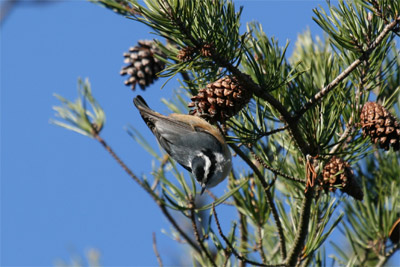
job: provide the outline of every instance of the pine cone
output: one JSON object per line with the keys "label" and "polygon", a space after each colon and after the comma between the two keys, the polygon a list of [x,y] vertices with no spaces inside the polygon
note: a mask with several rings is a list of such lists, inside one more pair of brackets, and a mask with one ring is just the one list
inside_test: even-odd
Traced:
{"label": "pine cone", "polygon": [[400,146],[400,124],[393,115],[388,112],[385,108],[378,104],[374,102],[367,102],[364,106],[360,115],[361,121],[361,125],[363,130],[364,136],[368,135],[371,139],[374,144],[380,143],[379,144],[380,147],[388,151],[391,145],[395,151],[399,150]]}
{"label": "pine cone", "polygon": [[241,85],[235,76],[226,76],[212,83],[208,84],[206,88],[200,89],[197,95],[190,99],[194,102],[189,103],[188,107],[193,107],[196,109],[191,110],[190,114],[202,117],[212,122],[224,122],[239,112],[250,100],[252,96],[252,93]]}
{"label": "pine cone", "polygon": [[185,62],[189,61],[193,59],[193,56],[196,51],[196,49],[194,47],[188,46],[186,47],[185,47],[180,50],[179,51],[177,57],[180,61]]}
{"label": "pine cone", "polygon": [[211,57],[213,55],[215,48],[213,44],[211,43],[207,43],[203,45],[200,51],[201,51],[202,56],[207,57]]}
{"label": "pine cone", "polygon": [[358,200],[363,200],[363,193],[354,176],[351,168],[349,163],[340,158],[333,156],[329,163],[324,166],[323,173],[323,180],[319,183],[326,191],[328,190],[334,192],[337,188],[334,186],[339,186],[340,190],[346,193],[354,198]]}
{"label": "pine cone", "polygon": [[134,91],[137,83],[140,87],[143,90],[148,86],[158,79],[157,73],[164,69],[165,65],[162,61],[158,59],[154,56],[155,54],[163,56],[163,54],[156,46],[155,41],[146,40],[142,40],[138,42],[139,45],[130,48],[128,53],[124,53],[125,60],[123,61],[128,64],[130,64],[121,69],[120,74],[123,75],[129,75],[130,77],[125,81],[125,85],[130,85]]}

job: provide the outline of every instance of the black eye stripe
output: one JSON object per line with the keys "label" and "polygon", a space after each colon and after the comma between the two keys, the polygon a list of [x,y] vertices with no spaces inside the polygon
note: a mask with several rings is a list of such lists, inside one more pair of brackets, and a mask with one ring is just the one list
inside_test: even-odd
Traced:
{"label": "black eye stripe", "polygon": [[[205,180],[205,176],[204,178],[205,172],[206,160],[206,156],[202,155],[200,155],[195,157],[194,157],[191,163],[192,168],[192,172],[195,176],[196,180],[201,183]],[[207,159],[208,161],[208,158]]]}
{"label": "black eye stripe", "polygon": [[203,178],[204,174],[204,169],[195,169],[195,174],[194,172],[196,180],[198,180],[198,182],[202,182],[201,180],[205,178]]}
{"label": "black eye stripe", "polygon": [[204,184],[207,184],[212,175],[214,174],[216,166],[215,165],[216,161],[216,157],[215,157],[214,153],[211,152],[213,151],[206,149],[208,150],[202,150],[201,152],[207,157],[208,157],[211,163],[209,171],[207,177],[204,177]]}

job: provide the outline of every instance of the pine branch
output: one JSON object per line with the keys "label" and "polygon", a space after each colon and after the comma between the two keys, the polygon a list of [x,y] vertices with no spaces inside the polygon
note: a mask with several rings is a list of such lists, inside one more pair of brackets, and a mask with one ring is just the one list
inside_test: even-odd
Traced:
{"label": "pine branch", "polygon": [[258,237],[257,244],[257,249],[259,252],[262,260],[265,265],[266,263],[266,257],[264,251],[263,245],[262,232],[262,228],[259,224],[257,227],[257,233]]}
{"label": "pine branch", "polygon": [[[213,50],[211,53],[210,57],[215,63],[221,67],[225,68],[235,76],[239,79],[239,80],[246,88],[254,93],[258,97],[263,99],[273,106],[282,116],[282,120],[287,124],[295,139],[300,149],[304,155],[311,153],[309,150],[309,146],[303,138],[298,128],[297,122],[283,105],[269,93],[258,85],[247,75],[241,72],[238,67],[233,65],[230,61]],[[185,26],[185,24],[174,13],[168,1],[162,0],[164,11],[168,15],[170,20],[178,27],[181,33],[185,35],[185,36],[195,47],[199,48],[203,45],[201,41],[196,39]]]}
{"label": "pine branch", "polygon": [[[248,239],[247,220],[246,216],[238,211],[239,213],[239,220],[240,238],[240,249],[245,252]],[[240,261],[239,263],[239,267],[244,267],[246,266],[246,262],[244,261]]]}
{"label": "pine branch", "polygon": [[244,160],[253,171],[255,173],[262,185],[265,193],[267,202],[270,208],[277,228],[280,244],[280,248],[282,259],[285,260],[286,258],[286,249],[285,238],[284,238],[282,225],[280,220],[279,215],[274,202],[271,194],[269,190],[270,186],[269,185],[265,180],[263,176],[256,166],[254,164],[237,146],[233,144],[229,144],[232,149]]}
{"label": "pine branch", "polygon": [[257,266],[269,267],[270,266],[285,266],[281,264],[279,265],[267,265],[253,261],[242,256],[238,254],[238,253],[233,246],[226,236],[224,235],[218,219],[218,216],[216,212],[214,203],[213,202],[212,208],[215,220],[219,233],[224,240],[227,245],[235,256],[240,260],[243,262],[244,262]]}
{"label": "pine branch", "polygon": [[[239,245],[240,251],[243,251],[243,253],[240,253],[240,256],[245,258],[247,254],[246,251],[247,251],[248,241],[248,229],[247,216],[239,211],[238,209],[239,222],[240,238],[240,243]],[[246,262],[239,259],[239,267],[246,267]],[[240,204],[237,198],[233,198],[235,206],[240,206]],[[235,176],[234,172],[231,172],[234,180],[238,180]]]}
{"label": "pine branch", "polygon": [[304,242],[307,236],[308,231],[307,231],[310,219],[310,215],[312,200],[313,198],[314,188],[310,187],[305,194],[300,212],[301,212],[299,224],[300,227],[296,234],[291,251],[289,253],[285,263],[289,266],[295,266],[297,262],[298,257],[300,254],[304,245]]}
{"label": "pine branch", "polygon": [[97,132],[97,131],[94,127],[93,130],[93,135],[96,140],[102,145],[117,162],[130,177],[141,187],[152,196],[155,201],[158,202],[159,200],[158,196],[156,196],[154,192],[139,179],[130,169],[119,157],[105,141]]}
{"label": "pine branch", "polygon": [[173,11],[171,6],[168,1],[164,0],[160,1],[165,5],[165,10],[164,10],[169,17],[170,20],[178,27],[182,34],[183,32],[189,40],[194,44],[196,48],[200,48],[202,44],[191,35],[189,30],[185,27],[184,22],[179,19]]}
{"label": "pine branch", "polygon": [[260,134],[259,138],[275,134],[276,133],[283,131],[288,129],[288,126],[286,125],[284,126],[283,126],[279,128],[266,132]]}
{"label": "pine branch", "polygon": [[331,82],[323,88],[316,94],[299,110],[294,118],[295,121],[298,121],[304,114],[306,112],[311,108],[321,101],[325,95],[326,95],[331,91],[341,82],[353,71],[363,62],[368,59],[369,56],[374,50],[385,38],[392,30],[394,28],[400,23],[400,16],[385,26],[383,30],[371,44],[367,50],[363,52],[363,54],[351,64]]}
{"label": "pine branch", "polygon": [[282,104],[281,102],[280,102],[264,89],[257,84],[247,75],[241,72],[238,68],[234,66],[226,60],[216,54],[213,54],[212,57],[215,62],[229,71],[236,77],[237,77],[242,84],[249,90],[253,92],[256,96],[266,101],[273,107],[281,114],[281,120],[286,124],[303,154],[305,155],[310,153],[310,149],[308,145],[301,134],[298,126],[297,121]]}
{"label": "pine branch", "polygon": [[303,179],[297,178],[284,173],[267,165],[265,161],[263,160],[256,154],[251,150],[250,151],[250,152],[252,155],[257,161],[259,163],[266,169],[270,170],[272,172],[276,175],[278,175],[284,178],[297,182],[304,184],[306,183]]}
{"label": "pine branch", "polygon": [[213,258],[212,258],[200,237],[199,231],[198,230],[196,221],[195,216],[195,204],[193,198],[191,197],[189,201],[190,213],[190,217],[192,224],[192,226],[196,240],[198,243],[201,249],[201,250],[206,256],[212,265],[212,266],[217,267],[216,263],[215,263]]}
{"label": "pine branch", "polygon": [[156,237],[156,235],[153,231],[152,238],[153,236],[153,249],[157,259],[157,261],[159,265],[159,267],[162,267],[163,265],[160,255],[157,248]]}
{"label": "pine branch", "polygon": [[[353,39],[362,54],[327,85],[323,88],[293,114],[265,88],[255,83],[253,79],[241,71],[236,64],[236,48],[240,50],[240,46],[230,50],[233,55],[225,55],[222,51],[213,50],[208,57],[218,67],[222,67],[237,77],[242,84],[256,96],[268,102],[274,109],[280,113],[280,119],[293,137],[302,154],[314,156],[316,152],[309,145],[298,126],[299,121],[307,111],[309,111],[319,103],[363,63],[369,62],[369,58],[375,49],[385,41],[389,34],[399,27],[400,17],[396,17],[392,22],[385,20],[386,25],[373,42],[367,42],[367,49],[363,51],[362,46],[357,39]],[[311,206],[314,193],[313,183],[306,191],[301,206],[299,227],[288,255],[286,249],[285,239],[283,233],[283,227],[270,190],[271,186],[260,171],[245,153],[233,144],[229,144],[232,148],[253,170],[263,187],[266,196],[266,200],[271,210],[278,232],[281,256],[286,265],[292,266],[299,263],[299,257],[304,246],[308,231],[310,220]],[[196,223],[195,210],[193,199],[190,199],[190,216],[195,237],[199,245],[186,235],[169,213],[161,198],[154,193],[154,188],[150,188],[146,183],[137,178],[100,137],[96,132],[94,136],[130,176],[153,197],[155,201],[169,221],[190,245],[195,250],[201,255],[205,254],[212,264],[216,265],[200,236],[199,230]],[[183,43],[192,43],[198,50],[204,45],[203,40],[196,37],[193,28],[182,20],[179,12],[175,14],[167,0],[159,0],[159,5],[171,22],[169,26],[174,26],[175,30],[180,31]],[[223,233],[213,204],[213,211],[218,229],[220,234],[233,254],[240,260],[239,264],[243,266],[247,263],[259,266],[267,266],[261,238],[257,241],[257,246],[264,264],[253,262],[237,252]],[[292,177],[270,167],[259,157],[251,151],[254,158],[265,168],[282,177],[298,182],[305,183],[304,180]],[[331,154],[336,153],[345,142],[346,138],[352,133],[351,123],[353,119],[352,113],[349,125],[340,136],[339,140],[331,150]],[[240,212],[241,241],[239,246],[244,249],[248,238],[246,218]],[[228,262],[230,254],[225,249],[225,266]],[[189,77],[186,72],[181,73],[185,81]],[[388,258],[380,258],[380,264],[384,264]],[[261,225],[257,234],[261,237]],[[356,97],[357,109],[360,100]],[[310,177],[307,175],[307,182]]]}
{"label": "pine branch", "polygon": [[160,208],[162,212],[169,221],[179,233],[191,247],[199,253],[200,253],[200,249],[184,231],[180,227],[168,211],[163,203],[157,195],[136,176],[130,169],[119,157],[105,141],[106,140],[102,139],[95,129],[93,129],[93,136],[110,154],[117,162],[129,176],[145,190],[153,199]]}
{"label": "pine branch", "polygon": [[158,203],[157,203],[161,209],[163,213],[174,227],[184,239],[197,253],[201,254],[201,250],[194,242],[181,228],[174,219],[165,206]]}
{"label": "pine branch", "polygon": [[[348,124],[346,128],[343,132],[339,138],[338,142],[337,143],[329,152],[329,154],[335,154],[345,142],[344,142],[353,131],[353,127],[352,123],[353,119],[351,117]],[[329,160],[328,158],[327,160]]]}

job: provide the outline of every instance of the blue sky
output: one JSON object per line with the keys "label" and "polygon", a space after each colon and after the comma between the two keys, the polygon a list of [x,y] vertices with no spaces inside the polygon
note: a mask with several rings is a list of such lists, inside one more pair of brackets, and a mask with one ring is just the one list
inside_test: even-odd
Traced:
{"label": "blue sky", "polygon": [[[132,98],[138,93],[142,94],[152,107],[162,112],[168,111],[158,100],[162,97],[169,99],[178,84],[172,81],[163,89],[159,90],[164,81],[158,81],[145,92],[138,90],[133,92],[123,84],[124,78],[119,75],[120,68],[124,65],[122,54],[141,39],[151,39],[150,29],[141,24],[124,18],[94,4],[83,1],[60,1],[55,3],[34,5],[24,2],[16,6],[1,27],[1,73],[0,77],[1,97],[1,266],[51,266],[58,259],[68,260],[75,255],[83,255],[90,247],[100,250],[102,265],[125,266],[129,265],[142,266],[158,265],[152,249],[152,231],[157,234],[159,250],[165,264],[173,263],[173,258],[182,256],[183,248],[160,231],[170,227],[155,204],[124,172],[96,141],[48,123],[54,114],[52,106],[59,104],[53,92],[72,100],[77,96],[77,77],[89,78],[92,85],[93,94],[106,112],[106,123],[102,136],[131,168],[138,175],[150,173],[152,158],[140,146],[132,141],[123,128],[128,124],[133,125],[156,144],[132,104]],[[238,5],[244,5],[242,23],[254,20],[261,22],[267,35],[277,37],[283,46],[288,38],[291,42],[289,53],[292,49],[297,35],[309,27],[313,34],[322,35],[321,31],[312,20],[312,9],[324,1],[234,1]]]}

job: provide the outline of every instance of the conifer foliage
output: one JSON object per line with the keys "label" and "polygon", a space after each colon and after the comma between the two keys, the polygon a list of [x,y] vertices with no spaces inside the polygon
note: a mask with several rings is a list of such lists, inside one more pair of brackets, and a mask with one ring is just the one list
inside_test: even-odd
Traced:
{"label": "conifer foliage", "polygon": [[[130,75],[126,83],[134,89],[136,84],[145,89],[159,77],[179,79],[184,91],[175,91],[175,97],[167,104],[174,112],[189,113],[178,108],[190,106],[190,114],[207,119],[223,132],[234,155],[234,165],[220,196],[210,192],[201,198],[191,174],[180,172],[173,160],[152,150],[132,127],[127,132],[145,146],[157,160],[152,173],[153,179],[140,177],[123,162],[101,136],[104,114],[92,95],[89,83],[82,83],[81,98],[74,103],[59,96],[64,105],[55,109],[62,121],[54,121],[59,125],[94,138],[101,144],[139,186],[149,194],[172,226],[172,236],[187,246],[189,261],[184,263],[202,266],[291,266],[326,265],[329,259],[338,265],[383,266],[399,251],[400,188],[399,123],[400,93],[400,61],[398,41],[400,33],[400,1],[384,0],[344,0],[334,4],[328,2],[328,8],[315,7],[313,20],[325,31],[325,38],[313,37],[308,30],[299,36],[291,56],[287,54],[288,43],[282,46],[273,38],[267,36],[258,22],[248,23],[245,31],[240,31],[242,9],[229,0],[146,0],[142,1],[130,0],[91,0],[130,19],[148,26],[157,36],[154,41],[141,41],[124,55],[128,64],[120,73]],[[340,243],[329,242],[332,232],[342,236]],[[161,266],[163,255],[155,254]],[[326,249],[334,249],[335,253],[328,255]],[[230,216],[221,216],[222,212],[230,212]],[[177,219],[176,213],[183,215]]]}

